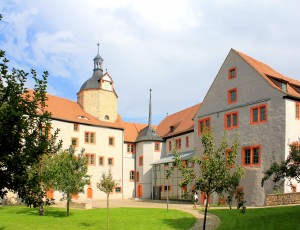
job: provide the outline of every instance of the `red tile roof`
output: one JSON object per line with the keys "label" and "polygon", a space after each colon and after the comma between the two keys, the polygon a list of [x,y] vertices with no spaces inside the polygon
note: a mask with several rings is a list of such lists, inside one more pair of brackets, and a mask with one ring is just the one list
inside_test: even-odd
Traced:
{"label": "red tile roof", "polygon": [[[70,122],[97,126],[104,127],[108,127],[112,128],[123,129],[121,118],[119,115],[117,121],[113,123],[111,122],[107,122],[101,121],[96,118],[83,110],[83,108],[76,102],[70,100],[47,94],[48,99],[46,108],[49,113],[50,111],[52,119],[56,120],[60,120]],[[32,95],[33,91],[29,89],[29,94]]]}
{"label": "red tile roof", "polygon": [[128,122],[123,122],[124,128],[124,141],[127,142],[135,142],[138,135],[140,131],[148,125],[149,124],[143,124]]}
{"label": "red tile roof", "polygon": [[[194,123],[193,119],[199,109],[200,109],[201,103],[200,103],[185,109],[176,113],[170,115],[165,118],[158,126],[156,131],[158,135],[164,138],[179,135],[183,133],[193,131],[194,129]],[[171,130],[171,126],[174,126],[173,131]]]}
{"label": "red tile roof", "polygon": [[[300,87],[300,83],[299,81],[285,76],[273,69],[269,66],[243,53],[236,50],[233,50],[242,58],[260,74],[265,80],[269,82],[270,85],[279,90],[292,96],[300,97],[300,89],[298,89],[298,93],[295,89],[295,87]],[[287,83],[287,92],[283,91],[280,87],[273,82],[272,79],[278,80]]]}

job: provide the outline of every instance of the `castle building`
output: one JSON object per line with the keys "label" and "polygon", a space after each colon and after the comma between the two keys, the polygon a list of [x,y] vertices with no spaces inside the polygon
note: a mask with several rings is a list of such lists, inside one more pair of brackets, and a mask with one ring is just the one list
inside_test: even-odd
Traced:
{"label": "castle building", "polygon": [[[170,178],[166,180],[166,170],[172,166],[174,161],[172,151],[174,145],[187,167],[195,167],[186,160],[194,154],[202,154],[201,136],[206,128],[213,129],[217,143],[225,133],[229,142],[233,140],[233,136],[237,133],[240,145],[236,165],[241,165],[246,171],[241,183],[248,205],[263,206],[266,194],[272,193],[273,184],[269,181],[261,188],[261,180],[265,171],[269,168],[272,159],[283,160],[289,153],[289,143],[297,141],[300,136],[300,129],[295,128],[300,125],[300,82],[284,76],[265,64],[250,57],[238,51],[231,49],[207,93],[203,102],[168,116],[155,127],[152,123],[152,102],[150,89],[148,125],[123,121],[118,111],[118,97],[115,91],[113,78],[108,73],[103,71],[103,60],[98,51],[94,61],[93,75],[81,87],[77,95],[77,102],[54,96],[48,94],[48,109],[51,113],[53,130],[60,129],[58,138],[63,140],[63,148],[67,148],[71,145],[75,146],[78,152],[83,148],[88,162],[88,173],[91,177],[91,183],[84,188],[85,192],[74,196],[74,200],[83,201],[90,199],[105,199],[105,194],[96,188],[102,173],[111,170],[114,178],[120,181],[120,185],[116,187],[110,197],[114,199],[131,198],[156,199],[190,199],[191,186],[181,188],[178,184],[181,178],[180,172],[175,169]],[[299,191],[299,186],[295,181],[291,184],[285,183],[284,192]],[[58,200],[60,194],[55,191],[48,191],[47,195]],[[210,202],[217,202],[217,196],[213,196]]]}

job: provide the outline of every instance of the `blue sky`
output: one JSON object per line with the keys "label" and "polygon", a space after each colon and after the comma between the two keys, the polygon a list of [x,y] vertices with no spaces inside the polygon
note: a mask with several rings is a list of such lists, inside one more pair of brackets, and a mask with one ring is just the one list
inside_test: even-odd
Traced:
{"label": "blue sky", "polygon": [[[12,66],[27,70],[32,68],[41,73],[46,69],[50,73],[48,89],[49,93],[75,101],[77,93],[84,81],[92,76],[93,60],[97,53],[97,42],[100,42],[100,54],[104,60],[104,67],[112,77],[115,83],[115,89],[119,97],[118,110],[124,120],[147,123],[148,113],[149,89],[152,88],[152,107],[155,124],[166,116],[202,101],[230,49],[234,48],[269,65],[284,75],[300,80],[300,26],[300,0],[255,0],[249,1],[227,0],[210,1],[198,0],[154,0],[150,1],[132,0],[63,0],[42,1],[38,0],[1,0],[0,5],[0,13],[4,16],[0,26],[0,48],[5,50]],[[27,87],[32,87],[31,79]]]}

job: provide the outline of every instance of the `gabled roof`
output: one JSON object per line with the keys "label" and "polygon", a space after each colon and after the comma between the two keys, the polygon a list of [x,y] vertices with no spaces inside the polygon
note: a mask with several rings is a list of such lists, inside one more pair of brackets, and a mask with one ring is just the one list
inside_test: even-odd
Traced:
{"label": "gabled roof", "polygon": [[162,137],[165,138],[174,136],[179,135],[183,133],[189,132],[194,130],[194,123],[193,119],[199,109],[200,109],[201,103],[195,105],[178,112],[170,115],[168,116],[158,125],[157,130],[157,134]]}
{"label": "gabled roof", "polygon": [[[289,95],[293,96],[300,97],[300,83],[299,81],[285,76],[273,69],[269,66],[243,53],[233,49],[238,55],[242,58],[260,74],[270,85],[279,90]],[[283,90],[282,89],[277,83],[277,81],[283,82],[287,84],[287,92]]]}
{"label": "gabled roof", "polygon": [[[46,110],[51,113],[51,117],[55,120],[59,120],[76,123],[83,124],[98,126],[102,127],[106,127],[119,129],[123,129],[124,127],[122,125],[121,119],[120,115],[115,123],[101,121],[96,118],[83,110],[83,108],[77,103],[73,101],[55,96],[48,94],[47,95],[48,99],[46,103],[47,105]],[[29,89],[29,94],[32,95],[33,91]]]}
{"label": "gabled roof", "polygon": [[148,125],[146,124],[142,124],[130,122],[123,122],[124,128],[124,141],[127,142],[135,142],[140,131]]}

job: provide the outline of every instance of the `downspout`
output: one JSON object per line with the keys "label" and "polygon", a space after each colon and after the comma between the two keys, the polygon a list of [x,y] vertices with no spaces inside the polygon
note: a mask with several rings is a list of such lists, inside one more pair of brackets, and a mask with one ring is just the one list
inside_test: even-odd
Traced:
{"label": "downspout", "polygon": [[124,168],[124,130],[123,128],[122,137],[122,199],[124,199],[124,170],[123,172]]}

